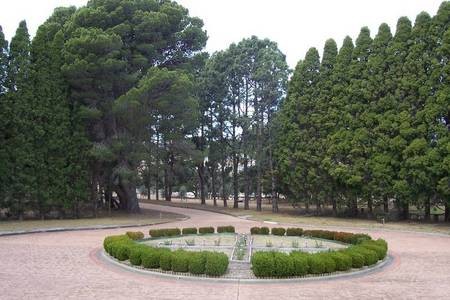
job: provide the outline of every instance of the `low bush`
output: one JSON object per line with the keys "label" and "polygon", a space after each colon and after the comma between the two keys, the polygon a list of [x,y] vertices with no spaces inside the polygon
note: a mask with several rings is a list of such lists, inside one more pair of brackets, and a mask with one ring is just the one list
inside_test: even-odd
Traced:
{"label": "low bush", "polygon": [[234,226],[228,225],[230,226],[218,226],[217,228],[217,232],[220,233],[235,233],[235,229]]}
{"label": "low bush", "polygon": [[274,275],[274,271],[275,265],[274,258],[272,254],[272,252],[268,252],[260,251],[254,253],[251,258],[251,262],[253,273],[258,277],[271,277]]}
{"label": "low bush", "polygon": [[207,252],[206,257],[205,269],[205,273],[210,276],[220,276],[226,273],[226,272],[228,268],[229,260],[227,255],[223,253],[215,252]]}
{"label": "low bush", "polygon": [[207,253],[205,252],[191,252],[189,258],[189,272],[193,274],[204,274],[205,272],[206,257]]}
{"label": "low bush", "polygon": [[160,259],[162,254],[165,253],[170,253],[170,250],[165,248],[155,248],[149,247],[141,254],[142,266],[146,268],[151,268],[155,269],[160,268]]}
{"label": "low bush", "polygon": [[109,236],[105,238],[103,244],[105,251],[109,254],[113,256],[111,245],[116,242],[125,242],[130,240],[128,236],[126,235],[115,235],[113,236]]}
{"label": "low bush", "polygon": [[164,237],[168,237],[181,235],[181,230],[178,228],[169,228],[165,229],[151,229],[150,228],[149,233],[152,238]]}
{"label": "low bush", "polygon": [[192,234],[197,234],[197,230],[198,232],[197,228],[184,228],[182,229],[182,233],[183,235]]}
{"label": "low bush", "polygon": [[318,256],[323,260],[325,267],[325,273],[331,273],[336,271],[336,264],[334,260],[331,256],[331,254],[334,252],[331,252],[327,253],[322,253],[312,254]]}
{"label": "low bush", "polygon": [[271,234],[279,236],[284,236],[286,232],[286,230],[284,228],[280,227],[276,228],[272,228],[271,230]]}
{"label": "low bush", "polygon": [[352,268],[352,260],[351,256],[342,252],[336,251],[338,252],[332,252],[328,255],[334,260],[335,264],[335,269],[338,271],[346,271]]}
{"label": "low bush", "polygon": [[319,256],[317,255],[309,255],[308,257],[309,273],[312,274],[322,274],[326,272],[326,268],[324,260]]}
{"label": "low bush", "polygon": [[387,253],[387,248],[384,247],[384,244],[380,243],[376,241],[368,240],[370,241],[365,241],[358,245],[362,247],[376,252],[378,259],[379,260],[383,260],[385,257]]}
{"label": "low bush", "polygon": [[142,254],[150,247],[143,245],[136,245],[132,247],[131,248],[129,254],[129,260],[132,265],[136,265],[138,266],[142,264],[142,258],[141,260]]}
{"label": "low bush", "polygon": [[294,263],[292,258],[287,254],[280,252],[273,252],[274,265],[273,276],[276,277],[288,277],[293,275],[294,271]]}
{"label": "low bush", "polygon": [[160,255],[160,260],[159,264],[161,269],[167,271],[172,270],[172,252],[170,251],[166,252],[162,252]]}
{"label": "low bush", "polygon": [[202,234],[210,234],[214,233],[214,228],[212,227],[200,227],[199,229],[199,233]]}
{"label": "low bush", "polygon": [[117,242],[113,244],[113,249],[114,257],[120,261],[128,260],[129,258],[130,251],[133,245],[128,242]]}
{"label": "low bush", "polygon": [[293,264],[293,270],[292,275],[295,276],[303,276],[307,274],[308,274],[309,270],[308,258],[309,254],[297,251],[295,251],[290,253],[290,256],[292,260]]}
{"label": "low bush", "polygon": [[376,252],[372,250],[370,250],[361,246],[354,246],[352,250],[355,251],[359,252],[364,258],[364,264],[365,266],[369,266],[374,264],[378,262],[378,256]]}
{"label": "low bush", "polygon": [[351,249],[347,249],[342,252],[349,256],[350,256],[352,260],[352,267],[355,268],[360,268],[364,266],[364,262],[365,260],[363,255],[357,251]]}
{"label": "low bush", "polygon": [[177,272],[188,272],[189,270],[189,255],[191,254],[186,251],[182,250],[177,250],[172,252],[171,261],[171,263],[172,271]]}
{"label": "low bush", "polygon": [[267,235],[271,232],[270,231],[268,227],[252,227],[250,230],[251,234],[255,234],[256,236],[256,234]]}
{"label": "low bush", "polygon": [[134,232],[128,231],[130,232],[126,232],[126,234],[130,239],[135,240],[139,240],[144,238],[144,233],[142,232],[136,231],[138,232]]}
{"label": "low bush", "polygon": [[286,231],[286,235],[289,236],[302,236],[303,234],[303,229],[301,228],[287,228]]}
{"label": "low bush", "polygon": [[348,243],[356,245],[361,243],[365,241],[371,240],[371,237],[369,235],[365,234],[353,234],[353,235],[350,242]]}

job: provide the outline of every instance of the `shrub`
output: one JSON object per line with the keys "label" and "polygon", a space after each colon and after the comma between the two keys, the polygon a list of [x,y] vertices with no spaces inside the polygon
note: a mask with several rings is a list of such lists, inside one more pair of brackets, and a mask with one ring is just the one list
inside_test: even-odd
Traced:
{"label": "shrub", "polygon": [[254,235],[259,234],[260,234],[260,227],[253,227],[250,229],[250,233]]}
{"label": "shrub", "polygon": [[333,231],[319,230],[306,230],[302,233],[306,236],[319,238],[333,240],[334,238],[334,233]]}
{"label": "shrub", "polygon": [[250,230],[251,234],[255,234],[268,235],[270,233],[270,229],[267,227],[252,227]]}
{"label": "shrub", "polygon": [[333,240],[339,241],[345,243],[351,243],[351,242],[353,238],[354,234],[350,233],[342,232],[334,232]]}
{"label": "shrub", "polygon": [[178,228],[170,228],[165,230],[167,231],[165,232],[166,236],[176,236],[181,235],[181,230]]}
{"label": "shrub", "polygon": [[135,240],[139,240],[144,238],[144,233],[137,231],[138,232],[134,232],[128,231],[130,232],[126,232],[126,234],[130,239]]}
{"label": "shrub", "polygon": [[286,235],[289,236],[302,236],[303,234],[303,229],[301,228],[287,228],[286,231]]}
{"label": "shrub", "polygon": [[167,271],[172,269],[172,252],[170,251],[166,252],[162,252],[160,255],[160,260],[159,264],[161,269]]}
{"label": "shrub", "polygon": [[189,270],[189,255],[191,254],[183,250],[177,250],[172,252],[172,259],[171,261],[172,271],[177,272],[188,272]]}
{"label": "shrub", "polygon": [[136,245],[130,249],[129,258],[131,264],[134,265],[141,265],[142,261],[141,258],[142,254],[146,251],[146,249],[150,247],[143,245]]}
{"label": "shrub", "polygon": [[105,251],[109,254],[113,256],[111,246],[113,243],[118,242],[125,241],[125,242],[129,240],[129,237],[126,235],[115,235],[113,236],[109,236],[105,238],[103,244]]}
{"label": "shrub", "polygon": [[312,274],[321,274],[326,272],[326,268],[324,260],[318,255],[316,254],[312,254],[308,256],[309,273]]}
{"label": "shrub", "polygon": [[113,245],[115,245],[114,253],[114,257],[120,261],[123,261],[129,259],[130,249],[132,246],[133,245],[128,242],[117,242]]}
{"label": "shrub", "polygon": [[293,271],[292,275],[295,276],[303,276],[307,274],[309,270],[308,259],[309,254],[304,253],[296,251],[290,253],[290,256],[292,260],[293,264]]}
{"label": "shrub", "polygon": [[369,240],[370,241],[365,241],[358,246],[361,246],[362,247],[376,252],[378,259],[379,260],[380,260],[384,259],[387,253],[387,249],[384,246],[384,245],[375,241]]}
{"label": "shrub", "polygon": [[364,256],[360,253],[354,250],[350,249],[346,250],[344,250],[343,253],[350,256],[352,260],[352,267],[355,268],[360,268],[364,266]]}
{"label": "shrub", "polygon": [[160,260],[162,253],[170,253],[170,249],[160,248],[156,248],[148,247],[148,249],[144,250],[142,254],[141,253],[142,266],[146,268],[160,268]]}
{"label": "shrub", "polygon": [[150,229],[149,231],[149,235],[153,238],[155,238],[165,236],[164,231],[163,229]]}
{"label": "shrub", "polygon": [[286,231],[284,228],[280,227],[278,228],[272,228],[271,230],[271,234],[279,236],[284,236]]}
{"label": "shrub", "polygon": [[149,233],[152,238],[162,237],[167,236],[174,236],[181,235],[181,230],[178,228],[168,228],[166,229],[153,229],[149,230]]}
{"label": "shrub", "polygon": [[182,229],[182,233],[183,235],[192,234],[197,234],[197,228],[184,228]]}
{"label": "shrub", "polygon": [[273,252],[274,265],[273,276],[278,277],[287,277],[292,276],[294,272],[294,268],[293,259],[287,254],[280,252]]}
{"label": "shrub", "polygon": [[328,255],[334,260],[335,264],[335,269],[338,271],[346,271],[352,268],[352,257],[342,252],[333,252]]}
{"label": "shrub", "polygon": [[274,275],[273,273],[275,266],[274,258],[272,252],[268,252],[258,251],[260,252],[256,252],[252,255],[251,262],[253,273],[258,277],[270,277]]}
{"label": "shrub", "polygon": [[332,253],[316,253],[318,254],[313,254],[319,256],[322,260],[324,264],[325,269],[324,270],[325,273],[331,273],[336,271],[336,264],[334,260],[331,256]]}
{"label": "shrub", "polygon": [[214,233],[214,228],[212,227],[200,227],[199,229],[199,233],[202,234],[209,234]]}
{"label": "shrub", "polygon": [[356,245],[368,240],[371,240],[371,237],[369,235],[365,234],[354,234],[351,239],[350,243]]}
{"label": "shrub", "polygon": [[218,226],[217,228],[217,232],[220,233],[235,233],[235,229],[234,226],[228,225],[230,226]]}
{"label": "shrub", "polygon": [[229,262],[228,257],[227,255],[223,253],[213,252],[208,252],[206,255],[205,273],[210,276],[220,276],[224,274],[227,270]]}
{"label": "shrub", "polygon": [[376,252],[372,250],[370,250],[361,246],[355,246],[353,250],[354,251],[356,251],[361,254],[364,258],[364,265],[369,266],[374,264],[378,262],[378,256]]}
{"label": "shrub", "polygon": [[206,256],[206,252],[191,252],[189,258],[189,272],[193,274],[204,274],[205,272]]}

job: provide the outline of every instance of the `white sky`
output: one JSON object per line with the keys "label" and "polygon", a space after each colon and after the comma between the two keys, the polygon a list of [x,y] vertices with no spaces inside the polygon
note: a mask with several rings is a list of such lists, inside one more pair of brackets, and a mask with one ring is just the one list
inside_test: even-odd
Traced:
{"label": "white sky", "polygon": [[[209,38],[206,50],[210,52],[227,48],[230,43],[239,41],[243,38],[255,35],[261,38],[268,38],[278,43],[281,50],[286,54],[289,65],[293,68],[299,59],[303,58],[309,47],[317,47],[321,53],[326,38],[335,38],[339,48],[344,37],[349,34],[354,40],[362,26],[368,26],[374,36],[381,22],[388,22],[394,34],[397,19],[401,16],[408,16],[413,23],[416,15],[423,10],[434,16],[442,0],[311,0],[305,1],[295,0],[179,0],[178,2],[189,9],[191,15],[201,17],[204,21]],[[79,6],[86,4],[88,0],[0,0],[0,22],[7,39],[10,40],[20,20],[26,19],[29,30],[32,36],[40,24],[46,20],[55,7],[72,5]]]}

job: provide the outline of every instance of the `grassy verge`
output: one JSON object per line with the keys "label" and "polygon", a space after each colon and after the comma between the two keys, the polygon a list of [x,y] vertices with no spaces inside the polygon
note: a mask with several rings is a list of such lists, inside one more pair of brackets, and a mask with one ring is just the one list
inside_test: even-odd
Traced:
{"label": "grassy verge", "polygon": [[173,221],[184,218],[183,216],[178,214],[162,212],[146,209],[142,209],[142,212],[138,214],[131,214],[120,212],[115,212],[110,216],[101,216],[97,218],[64,219],[62,220],[36,220],[14,221],[0,221],[0,232],[43,229],[56,228],[70,228],[85,227],[98,226],[119,225],[123,226],[128,225],[136,225],[153,224],[163,222]]}
{"label": "grassy verge", "polygon": [[258,212],[253,209],[245,210],[242,208],[235,209],[209,205],[201,205],[197,203],[167,202],[165,201],[145,200],[144,203],[150,203],[162,205],[199,209],[216,212],[225,213],[239,217],[245,216],[250,220],[275,222],[309,226],[332,226],[377,229],[385,229],[396,230],[450,234],[450,223],[427,223],[411,221],[407,221],[391,222],[384,224],[379,223],[373,220],[354,219],[348,218],[323,217],[294,215],[292,212],[288,213],[273,213],[269,211]]}

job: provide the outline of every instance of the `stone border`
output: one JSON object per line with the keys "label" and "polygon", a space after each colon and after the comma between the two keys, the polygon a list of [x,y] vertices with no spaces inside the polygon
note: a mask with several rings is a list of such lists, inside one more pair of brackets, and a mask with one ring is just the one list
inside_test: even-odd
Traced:
{"label": "stone border", "polygon": [[[137,224],[115,225],[100,225],[80,227],[59,227],[36,229],[32,230],[10,231],[0,232],[0,237],[5,236],[9,236],[29,234],[42,233],[58,232],[75,231],[94,230],[117,229],[123,228],[142,227],[171,223],[175,220],[171,220],[167,221],[145,224]],[[185,221],[191,218],[185,214],[183,218],[177,219],[175,221]]]}
{"label": "stone border", "polygon": [[124,269],[130,272],[146,275],[152,275],[157,277],[166,278],[177,280],[181,279],[184,280],[201,281],[218,282],[241,283],[259,284],[272,283],[296,283],[310,281],[318,281],[335,280],[347,278],[354,278],[378,272],[392,264],[394,260],[394,256],[388,254],[385,259],[370,267],[364,267],[355,271],[337,272],[321,275],[308,275],[303,277],[287,278],[282,279],[280,278],[269,278],[247,279],[228,278],[218,277],[208,277],[204,276],[188,275],[185,273],[177,273],[140,268],[120,262],[106,253],[103,248],[99,248],[96,252],[95,255],[99,261]]}

